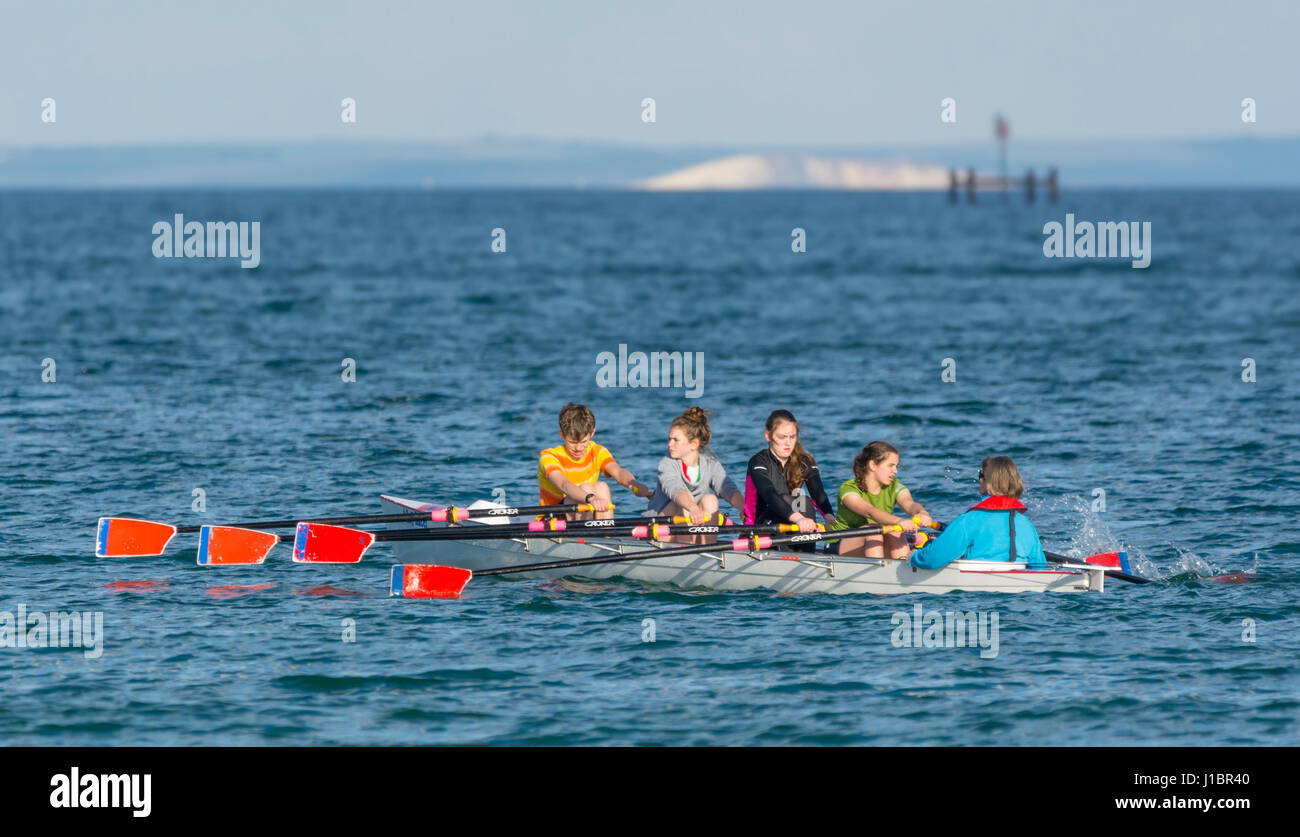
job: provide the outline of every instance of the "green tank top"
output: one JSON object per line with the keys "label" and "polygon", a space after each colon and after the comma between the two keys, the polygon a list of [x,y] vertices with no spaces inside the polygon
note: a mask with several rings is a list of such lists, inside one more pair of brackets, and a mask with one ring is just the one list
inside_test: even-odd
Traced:
{"label": "green tank top", "polygon": [[880,493],[871,494],[859,489],[854,479],[850,478],[840,485],[838,495],[837,514],[832,527],[833,531],[875,525],[874,521],[849,509],[843,501],[846,496],[853,495],[862,499],[872,506],[893,515],[896,505],[897,497],[907,490],[896,477],[892,483],[882,489]]}

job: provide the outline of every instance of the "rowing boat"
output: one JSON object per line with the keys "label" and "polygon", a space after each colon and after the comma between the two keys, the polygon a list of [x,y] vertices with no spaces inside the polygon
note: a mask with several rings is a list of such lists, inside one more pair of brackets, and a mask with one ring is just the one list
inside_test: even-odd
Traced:
{"label": "rowing boat", "polygon": [[[785,593],[881,594],[971,592],[1101,592],[1104,585],[1105,567],[1085,564],[1065,564],[1046,569],[1030,569],[1022,562],[957,561],[939,570],[912,569],[905,559],[846,557],[823,553],[789,553],[776,549],[736,552],[726,550],[673,556],[677,545],[627,538],[556,539],[539,536],[478,540],[398,541],[391,544],[403,564],[438,564],[477,571],[607,554],[611,556],[662,548],[663,557],[521,573],[516,578],[548,579],[566,576],[588,579],[619,578],[686,588],[734,591],[764,589]],[[414,512],[434,509],[436,504],[381,494],[386,512]],[[524,522],[524,518],[490,518],[491,523]],[[481,500],[468,508],[487,508],[496,505]],[[438,530],[446,525],[429,522],[418,525]],[[469,520],[464,527],[492,524]]]}

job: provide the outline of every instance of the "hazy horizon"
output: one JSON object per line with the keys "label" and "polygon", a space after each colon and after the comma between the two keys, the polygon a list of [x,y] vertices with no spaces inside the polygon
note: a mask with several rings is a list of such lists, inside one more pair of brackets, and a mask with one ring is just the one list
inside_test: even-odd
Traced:
{"label": "hazy horizon", "polygon": [[[246,1],[173,7],[153,0],[106,5],[56,1],[7,9],[0,39],[0,70],[8,82],[0,92],[0,146],[11,148],[82,148],[169,145],[270,145],[340,141],[410,144],[466,144],[493,137],[506,141],[587,143],[667,150],[714,146],[801,149],[911,145],[940,148],[989,142],[995,113],[1008,116],[1013,142],[1170,141],[1300,137],[1300,93],[1295,88],[1294,32],[1300,31],[1300,6],[1275,1],[1232,8],[1208,3],[1061,2],[1046,6],[1018,0],[990,6],[947,3],[875,8],[846,3],[813,3],[794,9],[779,3],[660,4],[639,8],[576,0],[558,6],[383,3],[359,8],[338,0],[265,6]],[[940,121],[940,101],[955,98],[957,122]],[[344,97],[356,99],[356,123],[339,119]],[[1257,122],[1243,123],[1241,100],[1256,100]],[[655,122],[641,121],[644,97],[655,98]],[[42,102],[56,100],[56,122],[42,122]]]}

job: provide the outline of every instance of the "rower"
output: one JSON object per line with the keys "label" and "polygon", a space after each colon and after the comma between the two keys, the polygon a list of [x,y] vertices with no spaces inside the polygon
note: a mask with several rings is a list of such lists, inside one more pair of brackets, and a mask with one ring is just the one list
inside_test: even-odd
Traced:
{"label": "rower", "polygon": [[983,459],[978,476],[981,501],[955,519],[927,546],[925,534],[917,534],[919,548],[910,558],[910,566],[923,569],[939,569],[958,559],[1011,562],[1024,561],[1031,570],[1046,567],[1046,560],[1035,528],[1025,515],[1026,508],[1020,501],[1024,488],[1020,474],[1013,460],[1006,456],[993,456]]}
{"label": "rower", "polygon": [[[720,496],[741,512],[744,508],[744,498],[718,459],[708,448],[711,435],[708,422],[708,413],[700,407],[691,407],[671,422],[668,440],[668,455],[659,461],[657,486],[644,514],[648,516],[688,515],[692,526],[714,521],[718,511]],[[712,535],[680,536],[676,539],[686,543],[712,543],[716,538]],[[663,536],[660,540],[671,541],[673,536]]]}
{"label": "rower", "polygon": [[[745,494],[745,525],[797,524],[803,533],[816,531],[818,523],[803,511],[808,511],[802,495],[796,499],[795,494],[805,487],[813,504],[823,516],[828,527],[834,523],[834,508],[824,489],[816,462],[799,442],[797,421],[790,411],[779,409],[772,412],[766,421],[764,434],[769,446],[751,458],[748,464]],[[802,551],[812,551],[810,544]]]}
{"label": "rower", "polygon": [[[915,532],[918,526],[930,526],[933,521],[920,503],[914,500],[909,490],[897,478],[900,461],[899,451],[886,441],[874,441],[864,447],[853,462],[854,477],[841,484],[838,494],[838,511],[832,529],[840,530],[875,525],[901,527],[902,533],[888,533],[843,539],[839,545],[839,554],[879,558],[887,557],[901,559],[909,558],[911,548],[903,533]],[[894,515],[895,507],[900,505],[907,516]]]}
{"label": "rower", "polygon": [[650,497],[650,490],[617,462],[606,448],[592,441],[595,429],[594,414],[587,406],[569,402],[561,410],[559,416],[559,434],[564,441],[563,445],[541,451],[538,469],[540,503],[545,506],[566,503],[584,503],[594,506],[594,512],[577,513],[575,519],[609,519],[614,517],[609,486],[598,478],[603,474],[640,497]]}

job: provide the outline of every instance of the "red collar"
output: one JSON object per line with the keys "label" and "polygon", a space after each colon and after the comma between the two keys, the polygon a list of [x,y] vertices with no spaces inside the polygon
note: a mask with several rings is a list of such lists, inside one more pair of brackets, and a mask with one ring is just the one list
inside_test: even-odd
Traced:
{"label": "red collar", "polygon": [[1006,496],[989,496],[982,501],[971,508],[973,510],[1003,511],[1008,510],[1026,511],[1027,509],[1018,499]]}

